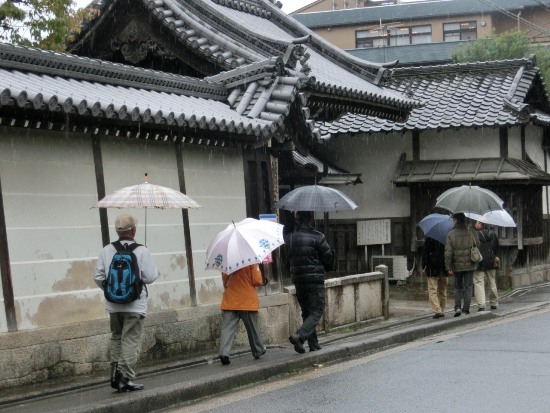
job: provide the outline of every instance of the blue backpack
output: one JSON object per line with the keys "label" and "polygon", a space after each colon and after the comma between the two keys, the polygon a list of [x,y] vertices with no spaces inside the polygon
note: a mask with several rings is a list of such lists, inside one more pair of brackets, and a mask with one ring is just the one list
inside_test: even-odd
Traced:
{"label": "blue backpack", "polygon": [[122,304],[126,304],[134,301],[140,297],[144,285],[141,279],[137,259],[133,251],[142,244],[135,243],[131,244],[122,244],[119,240],[112,243],[117,251],[113,257],[106,278],[103,282],[104,295],[106,300],[113,303]]}

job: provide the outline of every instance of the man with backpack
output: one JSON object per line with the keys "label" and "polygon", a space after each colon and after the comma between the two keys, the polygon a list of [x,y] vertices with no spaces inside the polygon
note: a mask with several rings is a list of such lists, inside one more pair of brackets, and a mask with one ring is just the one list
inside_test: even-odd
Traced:
{"label": "man with backpack", "polygon": [[111,375],[111,387],[120,392],[142,390],[145,386],[133,382],[136,375],[135,371],[143,329],[143,324],[147,309],[147,290],[146,285],[155,281],[158,276],[158,270],[148,249],[144,246],[136,243],[134,239],[136,232],[137,219],[128,214],[124,213],[116,217],[115,226],[119,239],[103,248],[98,258],[94,277],[94,281],[104,292],[106,300],[106,309],[110,317],[111,338],[110,343]]}

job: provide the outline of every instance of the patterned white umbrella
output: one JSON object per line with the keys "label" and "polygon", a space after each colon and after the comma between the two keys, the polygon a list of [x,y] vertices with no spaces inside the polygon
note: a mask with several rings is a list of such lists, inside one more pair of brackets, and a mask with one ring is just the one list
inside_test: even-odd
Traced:
{"label": "patterned white umbrella", "polygon": [[227,228],[216,235],[207,248],[206,255],[205,269],[221,271],[227,274],[230,274],[244,267],[261,263],[267,256],[271,252],[284,243],[283,232],[284,225],[271,221],[247,218],[239,222],[230,224]]}
{"label": "patterned white umbrella", "polygon": [[327,212],[345,210],[353,210],[358,207],[355,202],[342,192],[330,187],[314,185],[310,185],[296,188],[285,195],[276,203],[273,208],[294,211],[308,211]]}

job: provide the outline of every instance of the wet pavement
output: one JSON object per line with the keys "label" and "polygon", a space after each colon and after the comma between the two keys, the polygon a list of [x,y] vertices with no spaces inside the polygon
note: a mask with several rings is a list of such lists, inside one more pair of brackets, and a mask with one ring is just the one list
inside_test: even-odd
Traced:
{"label": "wet pavement", "polygon": [[543,309],[550,311],[550,282],[517,290],[502,295],[498,310],[479,312],[473,306],[469,315],[453,317],[451,296],[445,318],[434,320],[427,300],[420,300],[400,294],[390,295],[390,316],[388,320],[381,319],[375,320],[356,331],[343,330],[320,336],[321,351],[297,354],[290,343],[268,347],[267,353],[256,361],[246,349],[233,349],[230,366],[222,366],[217,358],[217,354],[147,367],[138,365],[139,382],[145,384],[145,390],[136,392],[119,394],[110,389],[107,374],[74,378],[69,382],[50,383],[23,387],[7,392],[0,393],[0,413],[21,412],[69,412],[74,413],[131,411],[135,413],[156,411],[171,406],[180,405],[255,383],[313,368],[317,365],[333,363],[362,356],[438,333],[474,323],[482,323],[515,314]]}

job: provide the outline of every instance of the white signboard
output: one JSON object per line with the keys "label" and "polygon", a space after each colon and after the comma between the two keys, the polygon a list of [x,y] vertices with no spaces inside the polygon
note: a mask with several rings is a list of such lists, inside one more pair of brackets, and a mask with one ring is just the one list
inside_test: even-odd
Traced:
{"label": "white signboard", "polygon": [[391,243],[391,223],[389,219],[378,220],[357,221],[357,245],[370,245],[387,244]]}

